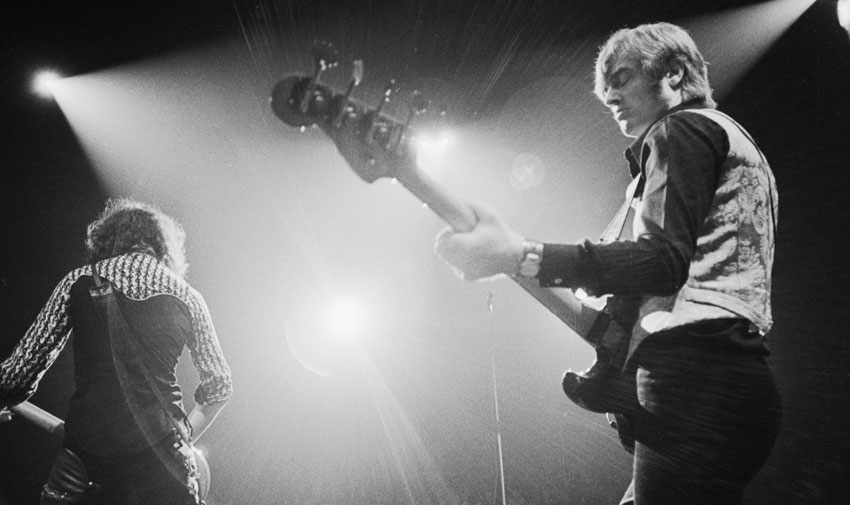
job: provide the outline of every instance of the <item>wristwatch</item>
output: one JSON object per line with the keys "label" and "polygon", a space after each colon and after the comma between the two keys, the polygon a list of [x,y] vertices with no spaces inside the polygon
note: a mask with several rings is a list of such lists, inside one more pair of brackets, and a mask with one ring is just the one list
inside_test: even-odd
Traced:
{"label": "wristwatch", "polygon": [[523,252],[520,263],[518,275],[523,277],[532,278],[536,277],[539,272],[543,253],[544,246],[543,243],[526,239],[523,242]]}

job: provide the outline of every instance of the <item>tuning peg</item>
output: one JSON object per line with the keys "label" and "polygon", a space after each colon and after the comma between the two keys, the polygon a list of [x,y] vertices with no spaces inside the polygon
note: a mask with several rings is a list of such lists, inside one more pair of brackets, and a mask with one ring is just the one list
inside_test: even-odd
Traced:
{"label": "tuning peg", "polygon": [[380,115],[384,107],[389,101],[396,90],[395,84],[396,84],[395,79],[391,79],[386,86],[381,101],[378,106],[375,112],[376,117]]}
{"label": "tuning peg", "polygon": [[335,127],[339,127],[341,123],[351,96],[355,87],[362,81],[364,71],[363,68],[363,60],[354,60],[352,68],[352,76],[345,93],[340,103],[339,109],[333,123]]}
{"label": "tuning peg", "polygon": [[335,47],[330,42],[319,40],[315,40],[311,48],[314,61],[314,68],[319,69],[322,71],[335,67],[338,63],[338,53]]}
{"label": "tuning peg", "polygon": [[321,76],[324,71],[334,67],[338,64],[338,53],[334,46],[328,42],[319,40],[315,40],[312,45],[311,50],[314,62],[314,72],[306,88],[299,107],[302,114],[306,114],[310,104],[310,100],[315,90]]}
{"label": "tuning peg", "polygon": [[422,93],[417,90],[414,90],[411,96],[411,102],[410,113],[413,115],[417,115],[425,112],[428,108],[430,104],[429,100],[422,95]]}
{"label": "tuning peg", "polygon": [[411,93],[411,102],[405,124],[400,127],[396,139],[394,149],[398,152],[400,146],[414,118],[418,115],[425,112],[429,105],[429,101],[417,89]]}
{"label": "tuning peg", "polygon": [[349,87],[352,89],[362,81],[364,72],[363,60],[354,60],[352,68],[352,80]]}
{"label": "tuning peg", "polygon": [[[383,120],[382,113],[384,106],[388,103],[392,96],[396,92],[395,79],[391,79],[386,86],[381,100],[376,108],[370,113],[369,126],[365,137],[368,142],[377,142],[376,134],[380,132],[382,139],[390,130],[387,122]],[[380,142],[386,145],[386,138]]]}

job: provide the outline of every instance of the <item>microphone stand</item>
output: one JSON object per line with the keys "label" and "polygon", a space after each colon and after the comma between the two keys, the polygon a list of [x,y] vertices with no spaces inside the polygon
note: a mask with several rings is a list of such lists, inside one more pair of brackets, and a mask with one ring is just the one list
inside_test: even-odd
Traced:
{"label": "microphone stand", "polygon": [[[499,410],[499,404],[497,376],[495,352],[495,343],[492,339],[492,330],[491,333],[491,363],[494,406],[494,415],[499,467],[499,479],[502,501],[502,505],[507,505],[506,500],[503,452],[502,446],[501,431],[501,426]],[[495,291],[490,291],[488,294],[487,306],[490,330],[494,327],[493,320],[493,314]]]}

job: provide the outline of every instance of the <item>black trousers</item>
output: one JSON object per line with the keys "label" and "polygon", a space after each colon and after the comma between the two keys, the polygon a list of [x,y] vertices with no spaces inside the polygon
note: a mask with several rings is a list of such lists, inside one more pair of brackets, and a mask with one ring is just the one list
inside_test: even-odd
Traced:
{"label": "black trousers", "polygon": [[198,471],[191,447],[175,433],[151,448],[134,455],[118,458],[100,458],[87,455],[77,448],[64,448],[55,461],[41,496],[41,505],[77,504],[94,505],[197,505],[201,503],[198,493]]}
{"label": "black trousers", "polygon": [[[781,419],[781,401],[772,376],[763,356],[733,342],[746,339],[747,325],[730,320],[704,324],[692,325],[661,335],[636,355],[636,384],[640,408],[635,420],[636,440],[632,483],[620,504],[650,505],[685,504],[740,505],[744,489],[767,460],[779,432]],[[730,338],[730,332],[740,332],[737,339]]]}

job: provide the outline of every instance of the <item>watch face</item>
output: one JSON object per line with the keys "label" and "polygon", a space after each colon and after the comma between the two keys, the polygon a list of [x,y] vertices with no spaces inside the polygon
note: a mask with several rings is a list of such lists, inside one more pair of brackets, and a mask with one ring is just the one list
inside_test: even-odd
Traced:
{"label": "watch face", "polygon": [[539,273],[543,244],[536,242],[527,241],[525,245],[523,257],[520,264],[519,275],[526,277],[534,277]]}

